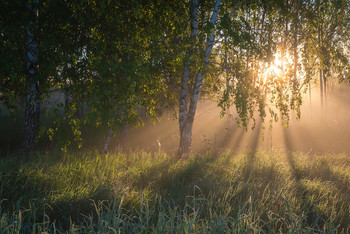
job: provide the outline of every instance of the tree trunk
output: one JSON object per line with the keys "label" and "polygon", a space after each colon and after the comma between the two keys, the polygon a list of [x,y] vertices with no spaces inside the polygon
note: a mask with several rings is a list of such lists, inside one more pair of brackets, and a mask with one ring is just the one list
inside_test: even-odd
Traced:
{"label": "tree trunk", "polygon": [[319,69],[319,74],[320,86],[320,90],[321,106],[321,110],[323,110],[323,81],[322,74],[323,76],[322,71],[322,69]]}
{"label": "tree trunk", "polygon": [[36,39],[36,32],[38,28],[37,22],[38,12],[38,4],[37,0],[33,0],[32,4],[27,4],[27,9],[28,13],[32,19],[31,20],[26,30],[26,39],[27,41],[25,57],[26,57],[26,70],[27,74],[26,79],[26,97],[25,116],[24,139],[24,155],[27,156],[36,149],[36,142],[40,126],[40,101],[38,72],[39,66],[38,64],[39,60],[39,45]]}
{"label": "tree trunk", "polygon": [[[127,142],[127,138],[129,129],[129,125],[127,123],[123,125],[119,128],[118,144],[120,148],[121,149],[126,146]],[[107,135],[104,147],[103,154],[107,154],[108,153],[108,149],[110,141],[113,135],[113,129],[115,125],[114,123],[113,123],[110,128]]]}
{"label": "tree trunk", "polygon": [[325,107],[327,110],[327,78],[324,73],[324,71],[322,72],[323,76],[322,74],[323,82],[323,89],[324,99]]}
{"label": "tree trunk", "polygon": [[181,85],[180,97],[179,114],[179,120],[180,140],[179,155],[181,155],[184,151],[190,147],[191,143],[191,137],[192,136],[188,137],[188,130],[185,130],[185,126],[187,121],[187,117],[189,93],[189,79],[191,71],[190,68],[193,51],[196,37],[197,37],[198,25],[198,0],[193,0],[191,7],[191,41],[189,50],[186,55],[186,59],[184,69]]}
{"label": "tree trunk", "polygon": [[108,148],[111,138],[113,134],[113,129],[114,125],[113,123],[110,127],[109,131],[108,132],[104,147],[103,154],[107,154],[108,150]]}
{"label": "tree trunk", "polygon": [[312,94],[311,87],[311,83],[309,80],[309,100],[310,104],[309,102],[310,112],[310,116],[312,119]]}
{"label": "tree trunk", "polygon": [[129,126],[129,124],[128,123],[124,123],[121,127],[120,136],[119,145],[122,147],[126,147],[128,142]]}
{"label": "tree trunk", "polygon": [[[323,82],[323,78],[322,61],[321,52],[319,56],[320,64],[319,71],[320,89],[321,108],[321,112],[323,112],[323,105],[324,95]],[[321,31],[321,24],[319,21],[318,30],[318,45],[320,51],[322,46]],[[319,11],[317,15],[318,16],[318,20],[320,20],[319,15]]]}
{"label": "tree trunk", "polygon": [[327,78],[325,74],[324,70],[322,70],[323,86],[323,98],[324,104],[323,111],[322,116],[323,114],[323,119],[327,124],[327,113],[328,115],[327,110]]}
{"label": "tree trunk", "polygon": [[[214,29],[207,41],[204,62],[200,71],[198,71],[194,85],[189,108],[187,106],[188,95],[189,67],[189,63],[185,65],[184,73],[182,81],[182,86],[180,96],[179,120],[180,134],[180,144],[178,152],[180,156],[184,154],[188,154],[190,151],[192,139],[192,131],[193,123],[197,105],[198,98],[200,90],[203,80],[203,74],[210,57],[214,43],[215,35]],[[197,34],[198,22],[198,1],[194,0],[191,9],[192,18],[191,23],[191,37],[195,38]],[[221,4],[221,0],[216,0],[214,8],[210,21],[214,25],[215,25],[219,11],[219,8]],[[189,51],[192,53],[194,51]],[[191,56],[192,54],[188,55]]]}

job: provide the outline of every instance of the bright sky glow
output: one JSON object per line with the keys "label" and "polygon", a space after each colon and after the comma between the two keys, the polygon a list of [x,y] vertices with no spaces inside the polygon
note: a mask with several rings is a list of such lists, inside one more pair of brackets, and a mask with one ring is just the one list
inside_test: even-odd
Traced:
{"label": "bright sky glow", "polygon": [[293,60],[291,56],[290,56],[288,52],[283,56],[280,52],[277,52],[274,56],[274,60],[272,64],[266,69],[262,76],[262,80],[265,85],[268,81],[273,81],[282,79],[286,79],[286,75],[291,68],[292,70],[293,64]]}

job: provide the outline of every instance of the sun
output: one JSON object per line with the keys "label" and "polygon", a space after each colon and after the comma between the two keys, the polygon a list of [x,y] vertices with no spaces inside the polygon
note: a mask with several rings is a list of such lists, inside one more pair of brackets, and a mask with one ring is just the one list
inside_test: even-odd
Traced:
{"label": "sun", "polygon": [[263,84],[265,84],[272,81],[273,82],[277,80],[285,80],[287,76],[286,74],[288,71],[292,66],[293,62],[292,58],[287,51],[282,57],[282,52],[277,52],[277,53],[273,55],[274,59],[270,66],[266,68],[267,69],[263,72],[262,77]]}
{"label": "sun", "polygon": [[284,62],[281,54],[280,53],[276,53],[274,56],[275,60],[274,58],[274,65],[281,67],[282,67]]}
{"label": "sun", "polygon": [[263,78],[263,82],[265,85],[268,81],[273,80],[274,80],[282,75],[282,70],[277,66],[273,64],[274,65],[270,65],[263,74],[262,76]]}

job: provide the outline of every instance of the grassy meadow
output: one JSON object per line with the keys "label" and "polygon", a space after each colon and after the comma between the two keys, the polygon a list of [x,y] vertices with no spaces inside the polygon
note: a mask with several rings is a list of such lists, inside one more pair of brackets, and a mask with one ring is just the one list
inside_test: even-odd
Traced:
{"label": "grassy meadow", "polygon": [[175,157],[161,152],[151,154],[143,152],[108,154],[103,156],[97,152],[64,153],[60,152],[33,155],[25,160],[21,158],[11,157],[0,158],[0,233],[57,232],[84,233],[88,232],[109,233],[175,233],[212,233],[223,232],[268,233],[272,232],[295,233],[329,233],[350,231],[350,158],[346,155],[311,155],[300,153],[287,153],[276,150],[266,152],[207,152],[179,160]]}
{"label": "grassy meadow", "polygon": [[0,162],[0,234],[35,233],[290,233],[350,233],[350,0],[225,1],[221,0],[151,1],[132,0],[66,1],[0,1]]}

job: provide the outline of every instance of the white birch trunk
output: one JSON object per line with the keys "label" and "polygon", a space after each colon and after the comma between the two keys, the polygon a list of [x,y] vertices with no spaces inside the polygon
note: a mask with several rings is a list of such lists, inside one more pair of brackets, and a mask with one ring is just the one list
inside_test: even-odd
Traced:
{"label": "white birch trunk", "polygon": [[[179,155],[188,154],[190,151],[192,139],[192,129],[200,90],[203,80],[203,73],[204,73],[211,54],[214,43],[215,37],[215,30],[214,28],[207,41],[204,62],[200,71],[198,71],[194,85],[190,105],[186,115],[185,119],[180,120],[180,140]],[[210,21],[212,25],[216,25],[217,17],[219,12],[219,8],[221,4],[221,0],[216,0],[213,12]],[[198,2],[194,0],[193,6],[195,9],[197,5],[197,9],[191,12],[193,14],[195,11],[196,15],[192,15],[192,22],[195,20],[197,25]],[[187,85],[188,87],[188,80]],[[181,109],[181,102],[180,107]]]}
{"label": "white birch trunk", "polygon": [[104,147],[103,153],[106,154],[107,154],[108,150],[108,148],[111,138],[113,134],[113,131],[114,125],[112,122],[112,125],[111,125],[109,130],[107,136]]}
{"label": "white birch trunk", "polygon": [[26,70],[27,74],[26,79],[26,99],[25,116],[24,139],[24,155],[26,156],[30,154],[35,148],[40,125],[40,106],[39,85],[39,81],[37,75],[39,68],[38,61],[39,63],[39,44],[36,39],[36,35],[35,34],[38,29],[37,21],[38,13],[38,0],[33,0],[32,4],[27,4],[26,9],[27,7],[28,15],[32,18],[26,30],[26,40],[27,40],[25,56],[26,60]]}
{"label": "white birch trunk", "polygon": [[189,79],[191,71],[190,68],[193,51],[198,29],[198,0],[193,0],[191,7],[191,39],[189,51],[186,54],[186,58],[183,75],[181,85],[180,97],[179,114],[179,121],[180,139],[180,143],[179,154],[182,154],[182,148],[191,146],[186,146],[191,138],[190,136],[188,140],[188,134],[185,134],[189,131],[184,129],[186,124],[188,110],[189,88]]}

